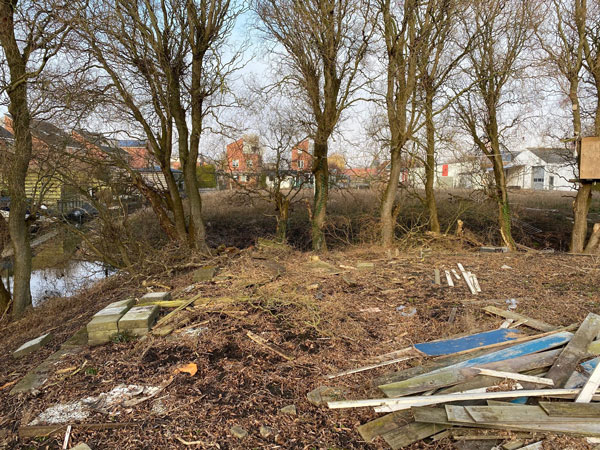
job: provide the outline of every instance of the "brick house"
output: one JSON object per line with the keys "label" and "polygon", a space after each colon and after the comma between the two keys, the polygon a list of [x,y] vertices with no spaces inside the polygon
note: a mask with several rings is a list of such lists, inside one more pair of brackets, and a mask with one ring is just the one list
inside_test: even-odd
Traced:
{"label": "brick house", "polygon": [[301,172],[308,172],[312,171],[314,143],[308,139],[305,139],[297,145],[293,147],[292,152],[291,166],[291,170]]}
{"label": "brick house", "polygon": [[137,170],[151,168],[156,165],[149,151],[148,144],[146,141],[132,140],[118,140],[118,146],[129,154],[129,163],[132,168]]}
{"label": "brick house", "polygon": [[236,186],[241,185],[245,185],[249,186],[258,184],[263,166],[262,155],[262,149],[260,146],[259,137],[255,135],[248,135],[226,146],[226,173],[230,177],[228,185],[231,190]]}

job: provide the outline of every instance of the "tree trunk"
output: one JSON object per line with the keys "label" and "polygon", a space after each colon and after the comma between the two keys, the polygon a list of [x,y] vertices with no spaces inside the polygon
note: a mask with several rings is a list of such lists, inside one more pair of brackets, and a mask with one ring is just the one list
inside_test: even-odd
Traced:
{"label": "tree trunk", "polygon": [[400,150],[396,149],[391,154],[391,163],[389,179],[384,193],[380,212],[381,230],[381,244],[385,247],[392,247],[395,238],[396,220],[394,212],[394,205],[398,189],[398,183],[401,171]]}
{"label": "tree trunk", "polygon": [[26,60],[20,53],[16,39],[14,35],[13,8],[6,2],[1,3],[0,17],[4,28],[0,33],[0,40],[4,50],[6,60],[10,73],[11,82],[7,89],[10,102],[8,109],[13,119],[14,153],[11,158],[7,179],[10,198],[10,208],[8,226],[12,246],[14,251],[13,290],[13,319],[20,318],[27,307],[31,305],[30,281],[32,262],[28,225],[26,221],[27,207],[27,200],[25,190],[25,181],[32,154],[32,138],[30,130],[30,113],[28,108],[27,75]]}
{"label": "tree trunk", "polygon": [[516,245],[513,239],[511,229],[511,214],[508,197],[508,193],[506,185],[506,179],[503,166],[502,157],[498,149],[493,155],[493,166],[495,181],[496,199],[498,206],[498,218],[500,234],[505,245],[511,251],[516,250]]}
{"label": "tree trunk", "polygon": [[586,246],[585,251],[586,254],[590,254],[597,253],[600,248],[600,223],[596,223],[593,228],[593,230],[589,240]]}
{"label": "tree trunk", "polygon": [[278,202],[278,212],[276,234],[276,241],[284,243],[287,239],[287,232],[289,217],[289,200],[285,198],[280,194],[282,198]]}
{"label": "tree trunk", "polygon": [[573,205],[574,221],[571,239],[571,247],[570,249],[572,253],[582,253],[584,250],[588,227],[587,218],[592,196],[592,185],[589,183],[582,183],[579,188]]}
{"label": "tree trunk", "polygon": [[318,252],[327,251],[327,246],[323,230],[326,218],[326,210],[328,198],[329,177],[328,162],[327,160],[328,146],[326,139],[324,142],[314,142],[313,169],[315,188],[312,216],[311,230],[313,251]]}
{"label": "tree trunk", "polygon": [[435,233],[440,233],[440,227],[434,190],[435,170],[435,125],[433,115],[433,93],[427,88],[426,95],[426,145],[425,184],[426,204],[429,212],[430,224],[430,230]]}

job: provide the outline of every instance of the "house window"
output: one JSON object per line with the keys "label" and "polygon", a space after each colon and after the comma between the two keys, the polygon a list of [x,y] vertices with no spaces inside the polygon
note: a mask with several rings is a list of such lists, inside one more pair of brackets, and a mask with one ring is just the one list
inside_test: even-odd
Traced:
{"label": "house window", "polygon": [[242,183],[248,182],[247,181],[247,177],[246,175],[242,175],[239,177],[239,181]]}
{"label": "house window", "polygon": [[239,160],[233,160],[232,163],[232,167],[234,168],[238,168],[239,166]]}
{"label": "house window", "polygon": [[303,169],[304,167],[304,162],[303,160],[299,160],[298,163],[298,167],[299,169]]}
{"label": "house window", "polygon": [[253,161],[251,160],[247,160],[247,162],[246,163],[248,168],[252,168],[253,166]]}

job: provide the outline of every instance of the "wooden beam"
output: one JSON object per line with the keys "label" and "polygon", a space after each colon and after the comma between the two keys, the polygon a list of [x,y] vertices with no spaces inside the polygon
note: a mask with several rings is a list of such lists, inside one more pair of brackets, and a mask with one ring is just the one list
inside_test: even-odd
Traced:
{"label": "wooden beam", "polygon": [[453,281],[449,271],[447,270],[445,270],[445,274],[447,282],[450,287],[454,287],[455,286],[454,281]]}
{"label": "wooden beam", "polygon": [[435,285],[441,285],[441,283],[440,270],[436,268],[435,270],[434,268],[434,281]]}
{"label": "wooden beam", "polygon": [[444,387],[451,386],[473,378],[480,372],[471,368],[466,368],[455,371],[441,371],[416,377],[399,382],[379,386],[386,396],[391,397],[399,397],[427,391],[433,389],[438,389]]}
{"label": "wooden beam", "polygon": [[181,306],[185,304],[187,302],[184,300],[165,300],[161,301],[146,301],[138,303],[136,306],[147,306],[156,305],[162,308],[176,308]]}
{"label": "wooden beam", "polygon": [[477,295],[477,292],[468,274],[461,263],[458,263],[457,265],[469,289],[473,295]]}
{"label": "wooden beam", "polygon": [[366,442],[370,442],[377,437],[398,429],[409,423],[413,422],[412,414],[408,411],[399,411],[385,415],[357,427],[357,430],[361,436]]}
{"label": "wooden beam", "polygon": [[562,387],[566,382],[579,363],[587,354],[588,345],[597,337],[600,332],[600,316],[590,312],[568,344],[566,346],[548,372],[546,377],[554,380],[555,386]]}
{"label": "wooden beam", "polygon": [[552,379],[533,376],[525,375],[521,374],[502,371],[498,371],[484,368],[480,368],[478,372],[482,375],[494,377],[519,381],[523,381],[532,383],[536,384],[552,386],[554,385],[554,381]]}
{"label": "wooden beam", "polygon": [[295,360],[295,357],[287,354],[280,348],[276,345],[269,342],[265,339],[257,335],[248,330],[247,335],[250,339],[274,353],[289,361]]}
{"label": "wooden beam", "polygon": [[558,327],[549,324],[511,311],[503,310],[493,306],[488,306],[484,308],[484,311],[490,314],[497,315],[505,318],[506,319],[512,319],[516,321],[526,321],[522,324],[540,331],[547,332],[552,331],[557,329]]}
{"label": "wooden beam", "polygon": [[600,385],[600,365],[597,365],[590,376],[588,380],[584,386],[581,392],[575,401],[577,403],[589,403]]}
{"label": "wooden beam", "polygon": [[364,407],[373,407],[378,408],[382,406],[397,408],[390,411],[382,410],[376,412],[391,412],[416,406],[426,406],[452,402],[472,400],[480,400],[523,397],[523,396],[532,397],[568,396],[572,397],[579,394],[580,389],[550,389],[524,390],[520,390],[476,393],[450,394],[394,398],[384,398],[357,400],[345,400],[328,402],[329,409],[338,409]]}
{"label": "wooden beam", "polygon": [[390,447],[394,450],[403,448],[445,430],[450,427],[443,425],[424,423],[417,423],[413,422],[398,429],[382,435],[383,438]]}
{"label": "wooden beam", "polygon": [[347,375],[358,373],[369,370],[389,365],[408,360],[414,358],[411,356],[406,356],[408,357],[403,357],[395,359],[389,361],[385,361],[380,363],[347,370],[340,372],[334,374],[326,375],[326,378],[331,379]]}
{"label": "wooden beam", "polygon": [[585,418],[600,418],[600,404],[596,403],[591,403],[577,404],[573,402],[554,402],[540,401],[539,405],[548,415],[553,417],[560,416],[567,416]]}

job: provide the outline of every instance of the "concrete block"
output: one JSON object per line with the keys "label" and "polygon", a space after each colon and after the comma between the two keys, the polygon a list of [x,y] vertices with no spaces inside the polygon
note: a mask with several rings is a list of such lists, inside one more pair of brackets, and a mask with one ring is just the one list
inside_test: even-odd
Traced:
{"label": "concrete block", "polygon": [[53,336],[50,332],[35,339],[29,341],[20,346],[18,349],[13,352],[13,358],[19,358],[26,355],[36,351],[41,348],[53,338]]}
{"label": "concrete block", "polygon": [[374,269],[375,266],[374,263],[370,262],[360,262],[356,264],[356,268],[360,270],[369,270]]}
{"label": "concrete block", "polygon": [[134,299],[128,299],[122,301],[113,303],[109,305],[95,314],[90,322],[88,323],[87,328],[88,333],[92,333],[96,331],[107,331],[118,332],[118,321],[131,307],[135,301]]}
{"label": "concrete block", "polygon": [[149,332],[149,328],[134,328],[136,329],[132,329],[120,330],[120,331],[128,333],[129,335],[139,337],[147,335]]}
{"label": "concrete block", "polygon": [[120,331],[130,330],[149,329],[154,322],[158,314],[159,308],[155,305],[150,305],[146,306],[137,306],[131,309],[119,320],[118,325]]}
{"label": "concrete block", "polygon": [[79,443],[79,444],[72,448],[71,450],[91,450],[91,448],[87,445],[84,443]]}
{"label": "concrete block", "polygon": [[140,300],[141,303],[146,302],[159,301],[163,301],[170,300],[171,298],[171,293],[169,292],[155,292],[151,293],[148,293],[143,296]]}

